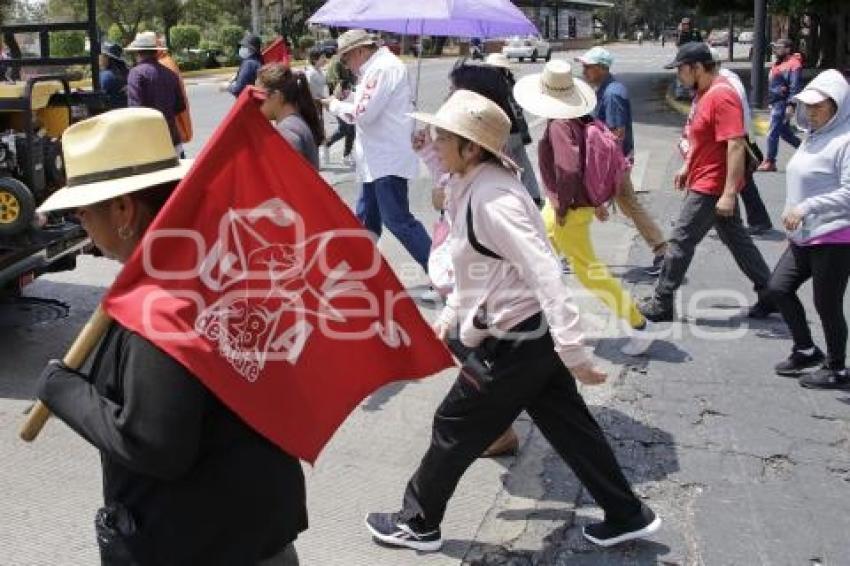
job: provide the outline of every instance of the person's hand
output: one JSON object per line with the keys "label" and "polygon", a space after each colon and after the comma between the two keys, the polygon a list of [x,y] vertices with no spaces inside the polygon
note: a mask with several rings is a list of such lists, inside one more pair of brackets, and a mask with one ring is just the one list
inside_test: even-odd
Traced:
{"label": "person's hand", "polygon": [[433,187],[431,192],[432,204],[435,210],[440,211],[445,209],[446,197],[446,192],[445,188],[441,187]]}
{"label": "person's hand", "polygon": [[438,339],[445,342],[447,340],[449,332],[449,327],[448,325],[437,322],[432,327],[433,330]]}
{"label": "person's hand", "polygon": [[412,137],[412,144],[414,151],[420,151],[427,144],[431,141],[430,136],[430,132],[428,128],[424,128],[415,132]]}
{"label": "person's hand", "polygon": [[687,167],[687,163],[674,175],[674,189],[680,191],[684,190],[686,187],[688,170]]}
{"label": "person's hand", "polygon": [[783,224],[787,231],[792,231],[797,230],[802,223],[804,216],[805,216],[799,208],[800,207],[794,207],[783,214],[782,219]]}
{"label": "person's hand", "polygon": [[609,219],[610,215],[609,211],[606,205],[601,205],[596,207],[594,211],[596,217],[600,222],[605,222]]}
{"label": "person's hand", "polygon": [[733,216],[736,204],[736,200],[737,196],[734,194],[723,194],[716,203],[716,211],[717,215],[727,218]]}
{"label": "person's hand", "polygon": [[575,379],[586,385],[598,385],[604,383],[607,378],[607,374],[590,362],[588,362],[579,366],[569,368],[571,373]]}

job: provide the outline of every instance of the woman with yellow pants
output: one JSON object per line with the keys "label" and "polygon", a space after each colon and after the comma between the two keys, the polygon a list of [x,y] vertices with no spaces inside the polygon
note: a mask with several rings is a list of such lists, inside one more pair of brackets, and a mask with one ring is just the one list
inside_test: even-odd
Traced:
{"label": "woman with yellow pants", "polygon": [[[628,293],[624,290],[618,280],[611,275],[606,265],[597,258],[590,236],[590,225],[596,215],[594,207],[582,207],[569,210],[560,223],[556,218],[555,210],[547,203],[542,212],[548,236],[555,249],[563,256],[567,258],[579,282],[608,306],[619,318],[628,322],[632,329],[644,329],[647,322]],[[623,348],[623,352],[629,355],[639,355],[649,347],[650,342],[639,337],[634,338]],[[599,215],[606,214],[600,211]]]}
{"label": "woman with yellow pants", "polygon": [[590,237],[590,225],[595,215],[602,220],[607,220],[607,208],[594,206],[584,184],[585,154],[587,150],[586,127],[592,120],[589,115],[596,105],[595,91],[585,82],[572,76],[569,64],[563,61],[553,61],[548,63],[541,74],[528,76],[517,83],[514,90],[515,98],[522,107],[529,112],[549,119],[538,149],[539,167],[548,202],[543,211],[548,236],[556,250],[568,259],[580,283],[601,300],[621,319],[627,321],[633,330],[630,340],[621,350],[626,355],[639,355],[645,352],[652,343],[647,321],[631,298],[596,255]]}

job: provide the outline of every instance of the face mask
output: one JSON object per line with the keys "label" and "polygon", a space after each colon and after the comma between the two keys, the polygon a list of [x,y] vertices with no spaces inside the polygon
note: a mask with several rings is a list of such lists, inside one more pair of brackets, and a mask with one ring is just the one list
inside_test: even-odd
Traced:
{"label": "face mask", "polygon": [[250,58],[253,54],[253,50],[247,47],[242,46],[244,47],[240,47],[238,54],[241,59],[246,59]]}

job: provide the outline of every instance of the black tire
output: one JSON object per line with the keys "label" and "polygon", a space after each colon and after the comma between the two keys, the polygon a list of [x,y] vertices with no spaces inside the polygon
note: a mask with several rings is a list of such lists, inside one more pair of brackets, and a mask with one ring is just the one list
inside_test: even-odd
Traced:
{"label": "black tire", "polygon": [[24,231],[30,226],[35,213],[36,205],[34,196],[28,187],[19,180],[9,177],[0,177],[0,236],[8,236],[15,235]]}
{"label": "black tire", "polygon": [[536,50],[532,51],[531,60],[532,63],[536,63],[538,56],[538,54]]}
{"label": "black tire", "polygon": [[518,57],[518,62],[522,63],[522,61],[523,63],[525,58],[524,57]]}
{"label": "black tire", "polygon": [[548,50],[545,58],[545,62],[549,62],[551,60],[552,52],[551,50]]}

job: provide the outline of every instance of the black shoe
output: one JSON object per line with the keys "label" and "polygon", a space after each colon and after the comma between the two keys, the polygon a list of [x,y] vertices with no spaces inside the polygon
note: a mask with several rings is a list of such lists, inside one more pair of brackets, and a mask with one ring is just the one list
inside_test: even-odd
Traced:
{"label": "black shoe", "polygon": [[583,528],[584,537],[595,544],[605,547],[613,546],[631,540],[647,537],[658,531],[661,525],[661,519],[648,507],[644,506],[639,514],[635,519],[620,523],[606,521],[588,525]]}
{"label": "black shoe", "polygon": [[675,311],[672,300],[663,300],[656,297],[650,297],[640,302],[638,308],[645,318],[652,322],[669,322],[674,321]]}
{"label": "black shoe", "polygon": [[824,366],[822,368],[813,373],[801,377],[799,381],[800,385],[807,388],[820,389],[850,389],[850,373],[846,368],[838,369],[834,369]]}
{"label": "black shoe", "polygon": [[764,224],[762,225],[752,225],[747,228],[747,232],[752,236],[761,235],[772,230],[773,228],[772,224]]}
{"label": "black shoe", "polygon": [[788,358],[775,366],[775,370],[778,375],[785,376],[796,376],[804,370],[815,367],[823,363],[825,359],[823,352],[819,348],[815,347],[813,353],[807,354],[795,349]]}
{"label": "black shoe", "polygon": [[752,319],[765,319],[769,317],[773,314],[779,312],[777,308],[773,303],[773,302],[766,299],[759,299],[754,305],[747,310],[746,317]]}
{"label": "black shoe", "polygon": [[645,271],[646,274],[653,277],[657,277],[660,275],[664,261],[665,256],[662,254],[660,254],[655,256],[653,260],[652,265],[646,268]]}
{"label": "black shoe", "polygon": [[375,539],[389,545],[409,548],[423,552],[434,552],[439,550],[443,543],[439,528],[428,531],[419,531],[415,529],[408,523],[400,520],[398,513],[371,513],[366,516],[365,521],[367,528]]}

